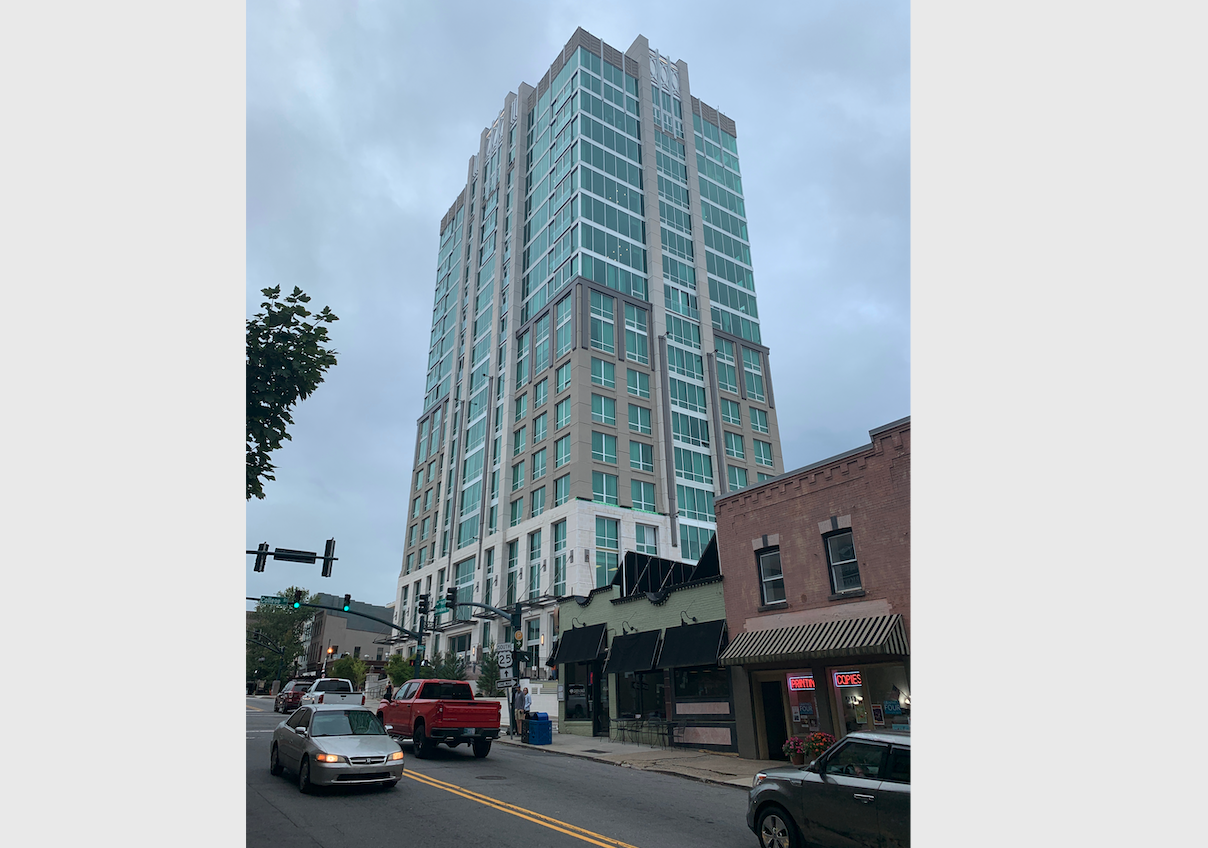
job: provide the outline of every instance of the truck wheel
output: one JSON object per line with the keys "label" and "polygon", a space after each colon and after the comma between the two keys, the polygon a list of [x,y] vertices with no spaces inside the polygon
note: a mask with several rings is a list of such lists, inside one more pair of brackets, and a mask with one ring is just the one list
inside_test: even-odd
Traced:
{"label": "truck wheel", "polygon": [[413,747],[415,755],[419,758],[424,759],[429,758],[433,746],[424,734],[424,726],[422,722],[415,725],[413,735]]}
{"label": "truck wheel", "polygon": [[491,740],[487,739],[483,740],[479,740],[475,739],[472,744],[473,751],[475,758],[485,758],[489,753],[491,746]]}

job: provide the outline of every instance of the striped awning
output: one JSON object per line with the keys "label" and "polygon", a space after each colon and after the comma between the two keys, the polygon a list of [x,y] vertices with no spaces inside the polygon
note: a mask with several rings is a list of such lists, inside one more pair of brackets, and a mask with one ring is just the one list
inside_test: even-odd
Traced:
{"label": "striped awning", "polygon": [[908,656],[909,650],[908,641],[901,614],[831,621],[743,633],[737,636],[719,657],[720,665],[740,665],[878,654]]}

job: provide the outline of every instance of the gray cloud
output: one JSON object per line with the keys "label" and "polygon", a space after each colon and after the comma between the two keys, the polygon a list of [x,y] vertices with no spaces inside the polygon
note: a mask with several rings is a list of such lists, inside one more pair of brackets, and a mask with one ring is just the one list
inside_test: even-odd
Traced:
{"label": "gray cloud", "polygon": [[[336,536],[339,559],[333,579],[319,579],[318,567],[269,564],[266,574],[248,573],[248,595],[264,594],[294,583],[379,604],[392,600],[402,553],[415,433],[424,387],[428,336],[405,328],[426,325],[432,306],[439,221],[460,190],[480,133],[521,80],[534,85],[579,24],[623,51],[639,33],[664,53],[689,63],[693,93],[736,120],[764,342],[770,346],[786,470],[866,443],[868,430],[910,413],[910,222],[909,17],[907,3],[761,4],[755,17],[727,3],[613,4],[606,9],[537,2],[523,4],[249,3],[247,25],[247,311],[258,311],[261,287],[302,285],[317,306],[329,305],[342,319],[330,329],[340,360],[316,394],[296,408],[292,440],[275,455],[279,477],[247,509],[248,543],[321,550],[324,538]],[[509,47],[526,41],[532,46],[519,56]]]}

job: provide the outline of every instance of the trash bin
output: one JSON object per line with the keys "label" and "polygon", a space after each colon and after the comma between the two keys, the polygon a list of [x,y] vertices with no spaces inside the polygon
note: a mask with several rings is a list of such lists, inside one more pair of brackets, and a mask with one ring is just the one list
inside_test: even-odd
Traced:
{"label": "trash bin", "polygon": [[529,744],[544,745],[552,744],[552,722],[547,719],[532,719],[527,722],[528,731],[527,740]]}

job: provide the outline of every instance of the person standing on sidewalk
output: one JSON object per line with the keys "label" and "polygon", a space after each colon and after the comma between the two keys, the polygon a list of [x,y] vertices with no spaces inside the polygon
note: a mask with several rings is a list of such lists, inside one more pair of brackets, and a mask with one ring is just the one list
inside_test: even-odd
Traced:
{"label": "person standing on sidewalk", "polygon": [[524,695],[520,687],[516,686],[513,691],[512,704],[512,710],[514,735],[522,734],[523,730],[522,721],[524,709]]}

